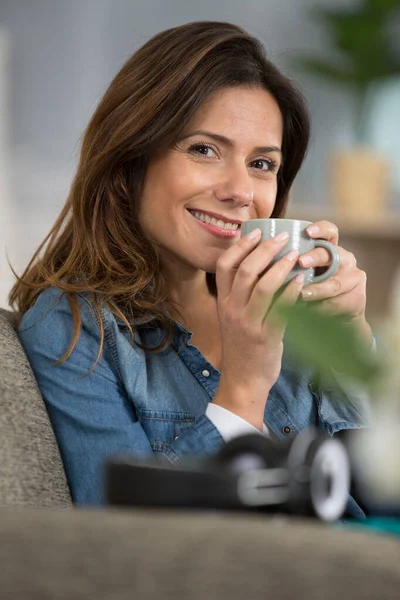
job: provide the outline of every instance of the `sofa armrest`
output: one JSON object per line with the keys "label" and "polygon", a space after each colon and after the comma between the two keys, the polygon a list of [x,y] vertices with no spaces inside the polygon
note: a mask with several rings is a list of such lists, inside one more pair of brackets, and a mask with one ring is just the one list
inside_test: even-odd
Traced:
{"label": "sofa armrest", "polygon": [[237,513],[99,509],[16,509],[0,508],[0,598],[18,598],[64,600],[96,600],[153,599],[194,600],[285,599],[290,598],[336,600],[340,598],[389,600],[399,598],[400,580],[400,544],[396,539],[368,533],[337,530],[317,522],[283,517],[272,519],[262,515],[246,515]]}

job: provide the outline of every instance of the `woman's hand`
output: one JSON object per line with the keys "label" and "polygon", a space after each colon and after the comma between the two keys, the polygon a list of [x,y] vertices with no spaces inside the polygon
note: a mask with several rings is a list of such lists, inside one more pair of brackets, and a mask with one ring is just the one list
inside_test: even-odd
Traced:
{"label": "woman's hand", "polygon": [[[336,225],[327,221],[320,221],[308,226],[307,231],[311,238],[318,238],[327,240],[339,248],[340,264],[338,271],[331,277],[325,281],[307,286],[302,290],[302,298],[306,301],[318,301],[321,308],[331,313],[340,314],[346,317],[346,321],[356,327],[368,344],[373,344],[372,331],[365,318],[366,300],[366,273],[357,267],[356,259],[353,254],[338,246],[339,233]],[[331,261],[331,256],[325,248],[316,248],[301,256],[298,263],[303,267],[309,267],[318,268],[327,266]]]}
{"label": "woman's hand", "polygon": [[257,246],[261,235],[260,230],[256,237],[244,237],[226,251],[217,262],[216,271],[216,282],[218,293],[218,311],[221,329],[222,355],[220,384],[213,402],[235,413],[262,430],[265,405],[270,389],[280,375],[283,346],[282,341],[286,324],[277,314],[277,308],[283,304],[294,304],[297,300],[303,285],[301,278],[295,278],[286,286],[278,298],[274,295],[284,284],[285,278],[293,268],[298,258],[298,252],[290,252],[269,268],[267,272],[260,277],[272,260],[287,243],[288,236],[281,235],[266,241]]}

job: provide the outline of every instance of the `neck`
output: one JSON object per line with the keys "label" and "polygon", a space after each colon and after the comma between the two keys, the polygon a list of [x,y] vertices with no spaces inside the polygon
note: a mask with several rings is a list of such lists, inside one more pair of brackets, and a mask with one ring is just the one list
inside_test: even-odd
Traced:
{"label": "neck", "polygon": [[168,295],[171,300],[180,304],[184,308],[190,310],[193,306],[197,306],[203,302],[207,298],[211,296],[207,286],[205,272],[200,272],[198,275],[192,278],[186,278],[182,277],[168,282]]}
{"label": "neck", "polygon": [[192,321],[194,316],[200,314],[208,309],[210,305],[215,303],[215,299],[209,292],[206,280],[206,275],[205,271],[198,270],[189,272],[182,269],[175,269],[173,270],[167,269],[165,278],[168,285],[168,296],[170,300],[177,304],[177,309],[181,314],[172,314],[178,321],[184,319],[183,325],[188,326]]}

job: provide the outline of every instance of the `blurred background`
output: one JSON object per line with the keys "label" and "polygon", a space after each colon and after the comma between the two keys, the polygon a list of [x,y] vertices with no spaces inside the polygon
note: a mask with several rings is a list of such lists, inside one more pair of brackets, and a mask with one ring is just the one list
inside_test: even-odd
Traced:
{"label": "blurred background", "polygon": [[241,25],[262,40],[271,59],[298,84],[308,101],[313,123],[313,137],[308,157],[294,187],[288,216],[309,219],[329,218],[339,225],[342,245],[354,252],[368,276],[369,317],[378,327],[399,306],[400,288],[400,1],[393,0],[246,0],[118,0],[0,0],[0,306],[5,307],[13,278],[7,264],[6,255],[19,274],[54,222],[66,198],[77,162],[81,135],[97,103],[111,80],[128,57],[151,36],[161,30],[194,20],[223,20]]}

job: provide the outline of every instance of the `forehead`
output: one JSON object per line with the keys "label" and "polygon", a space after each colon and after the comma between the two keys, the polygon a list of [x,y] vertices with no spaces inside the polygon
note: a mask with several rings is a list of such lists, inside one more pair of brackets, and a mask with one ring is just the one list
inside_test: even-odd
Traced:
{"label": "forehead", "polygon": [[269,92],[262,88],[251,88],[242,86],[225,88],[212,93],[196,112],[186,129],[210,129],[215,133],[219,133],[228,137],[250,138],[257,141],[257,145],[265,145],[266,142],[280,144],[282,139],[283,129],[283,120],[281,112],[275,99]]}

